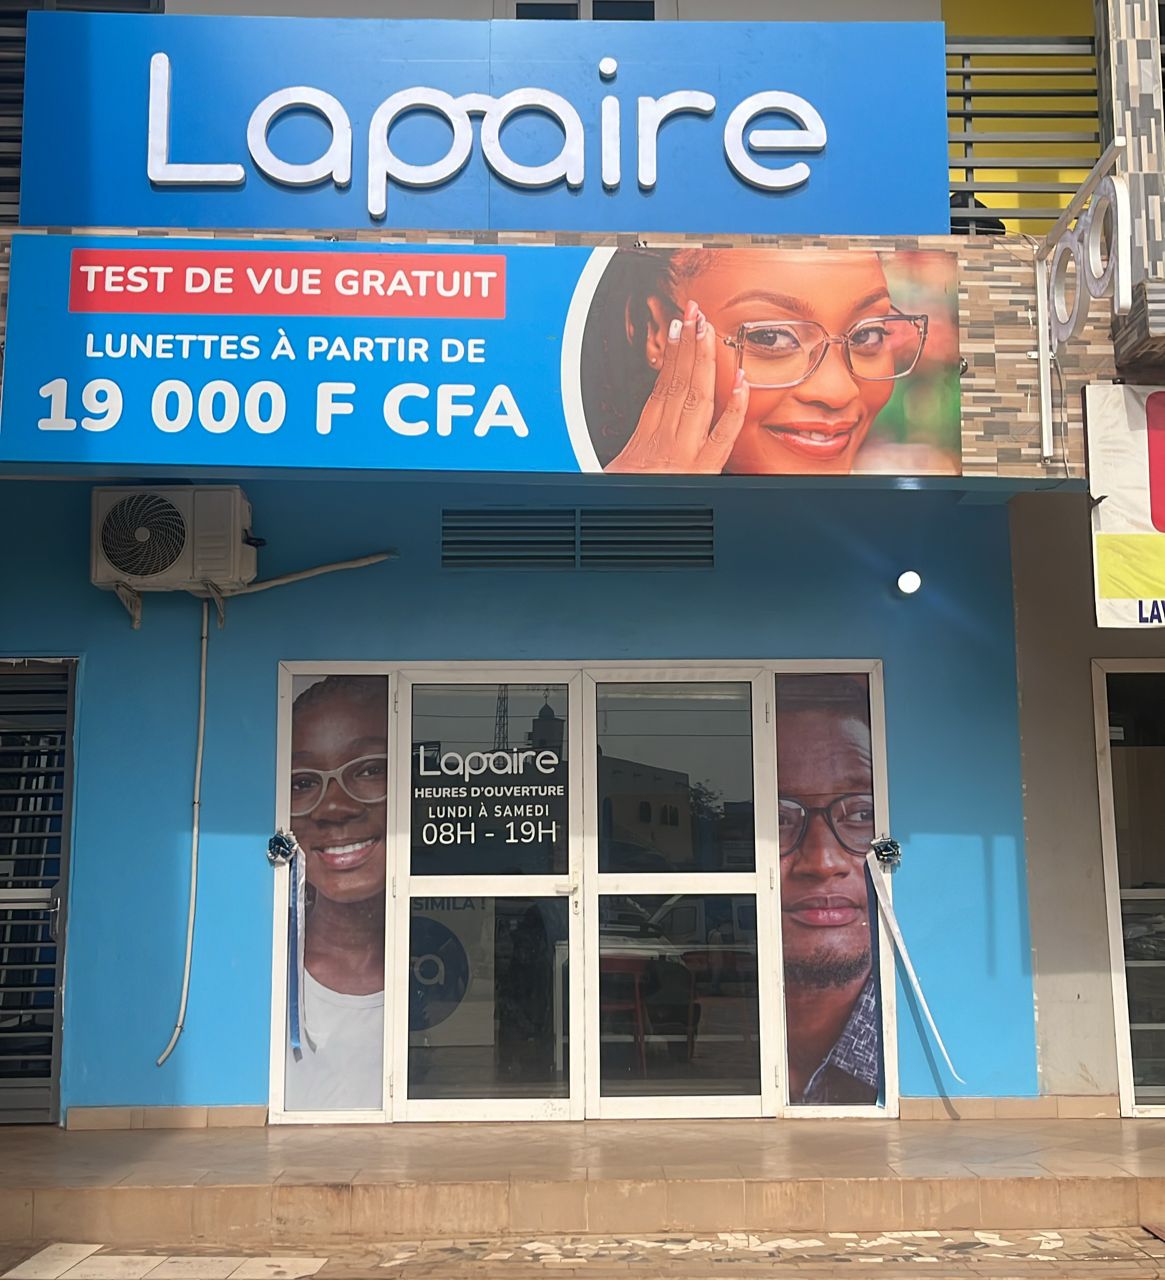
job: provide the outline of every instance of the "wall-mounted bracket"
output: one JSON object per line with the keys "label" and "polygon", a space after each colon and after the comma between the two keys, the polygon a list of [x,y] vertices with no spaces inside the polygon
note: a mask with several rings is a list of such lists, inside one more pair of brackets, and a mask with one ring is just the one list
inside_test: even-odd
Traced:
{"label": "wall-mounted bracket", "polygon": [[114,590],[116,595],[130,615],[132,629],[139,630],[141,626],[142,612],[142,594],[123,583],[114,583]]}

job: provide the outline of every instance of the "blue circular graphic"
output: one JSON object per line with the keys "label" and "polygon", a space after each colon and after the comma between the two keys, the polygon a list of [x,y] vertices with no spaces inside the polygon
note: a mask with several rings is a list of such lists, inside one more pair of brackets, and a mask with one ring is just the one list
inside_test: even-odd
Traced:
{"label": "blue circular graphic", "polygon": [[464,999],[469,985],[470,967],[468,956],[460,939],[445,924],[425,916],[413,916],[411,921],[410,948],[410,999],[409,1028],[413,1031],[435,1027],[450,1017]]}

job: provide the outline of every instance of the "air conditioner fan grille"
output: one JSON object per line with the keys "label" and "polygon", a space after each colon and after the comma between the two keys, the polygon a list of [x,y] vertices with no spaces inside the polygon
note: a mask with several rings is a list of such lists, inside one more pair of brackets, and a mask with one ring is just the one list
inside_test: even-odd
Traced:
{"label": "air conditioner fan grille", "polygon": [[135,577],[156,576],[171,567],[181,554],[187,538],[186,522],[177,507],[158,494],[140,493],[121,498],[107,513],[102,523],[101,534],[101,549],[108,563],[119,572]]}

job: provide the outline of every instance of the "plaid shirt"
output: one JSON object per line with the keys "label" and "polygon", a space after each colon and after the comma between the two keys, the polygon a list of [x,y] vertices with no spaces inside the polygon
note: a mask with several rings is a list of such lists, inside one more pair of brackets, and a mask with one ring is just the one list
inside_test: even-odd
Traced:
{"label": "plaid shirt", "polygon": [[881,1052],[878,1001],[875,974],[871,972],[838,1039],[826,1057],[814,1072],[800,1098],[794,1101],[802,1105],[866,1105],[876,1103],[881,1083]]}

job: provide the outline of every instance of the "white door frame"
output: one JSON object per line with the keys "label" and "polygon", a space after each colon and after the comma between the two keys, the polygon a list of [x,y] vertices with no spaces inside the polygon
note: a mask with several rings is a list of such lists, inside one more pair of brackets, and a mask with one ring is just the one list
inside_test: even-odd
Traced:
{"label": "white door frame", "polygon": [[[284,1105],[288,1015],[286,982],[289,933],[290,868],[285,864],[274,868],[273,880],[272,981],[272,1015],[268,1114],[270,1123],[336,1124],[357,1123],[385,1123],[391,1119],[387,1072],[394,992],[390,983],[384,985],[384,1042],[385,1084],[381,1109],[341,1110],[287,1110]],[[275,830],[290,830],[291,729],[295,679],[300,676],[359,675],[384,676],[387,681],[388,722],[386,726],[386,742],[392,742],[392,708],[396,697],[397,667],[379,662],[325,662],[280,662],[278,669],[278,712],[277,725]],[[385,856],[391,856],[394,816],[390,791],[387,803],[388,839]],[[386,893],[386,929],[391,917],[391,895]]]}
{"label": "white door frame", "polygon": [[[786,1079],[781,1088],[782,1116],[789,1119],[854,1118],[897,1119],[900,1113],[900,1097],[896,999],[897,979],[894,945],[885,921],[875,904],[870,909],[876,915],[879,959],[879,985],[884,1093],[882,1105],[790,1105]],[[883,668],[881,660],[848,659],[827,661],[813,659],[769,663],[773,676],[784,674],[865,674],[868,680],[875,819],[875,829],[879,834],[891,832]],[[783,966],[779,1010],[784,1031]],[[888,898],[893,898],[892,878],[887,876],[884,881]],[[773,714],[769,732],[775,744],[776,718]],[[781,912],[777,911],[777,938],[780,943]],[[774,803],[778,787],[773,787]]]}
{"label": "white door frame", "polygon": [[[888,930],[878,916],[880,999],[885,1090],[883,1106],[789,1106],[787,1091],[776,815],[775,676],[787,673],[852,673],[868,675],[877,831],[890,832],[882,663],[877,659],[737,660],[472,662],[288,661],[279,663],[275,827],[289,828],[292,689],[297,675],[383,675],[389,680],[389,742],[393,760],[411,757],[411,689],[418,683],[566,683],[569,691],[568,739],[572,773],[569,818],[570,876],[520,876],[524,895],[569,897],[570,949],[584,960],[571,966],[570,1037],[573,1048],[569,1099],[412,1101],[407,1098],[407,1001],[385,981],[384,1107],[355,1111],[287,1111],[283,1106],[287,1023],[288,867],[276,867],[273,877],[272,986],[270,1041],[269,1116],[271,1123],[384,1123],[396,1120],[469,1120],[580,1119],[584,1116],[785,1116],[791,1119],[859,1117],[897,1118],[899,1109],[895,958]],[[604,875],[604,892],[659,893],[661,880],[674,892],[756,892],[758,917],[767,901],[777,922],[766,942],[758,928],[758,971],[761,1047],[761,1094],[749,1097],[704,1096],[598,1098],[598,1037],[586,1035],[598,989],[597,920],[597,813],[589,798],[597,791],[595,684],[617,681],[748,681],[752,687],[756,868],[754,872]],[[386,924],[393,960],[388,972],[405,972],[408,962],[409,897],[449,893],[449,877],[409,877],[410,769],[395,769],[387,803],[390,892],[386,894]],[[512,876],[455,877],[458,893],[470,896],[512,895],[520,878]]]}
{"label": "white door frame", "polygon": [[[1109,674],[1165,674],[1165,659],[1126,658],[1122,659],[1094,659],[1091,664],[1101,837],[1118,1075],[1118,1086],[1121,1116],[1130,1117],[1165,1117],[1165,1104],[1136,1104],[1126,974],[1109,725],[1107,678]],[[1165,899],[1165,890],[1143,891],[1146,898]]]}
{"label": "white door frame", "polygon": [[[413,876],[410,869],[411,767],[395,769],[396,820],[391,897],[396,902],[392,925],[393,962],[388,972],[406,973],[409,965],[410,902],[413,897],[448,896],[454,889],[459,896],[561,898],[567,902],[568,955],[581,955],[583,940],[583,917],[580,891],[582,846],[581,725],[581,672],[576,668],[539,667],[536,683],[566,685],[568,696],[567,733],[568,789],[568,869],[565,874],[452,876]],[[409,1001],[402,996],[397,1002],[393,1059],[390,1081],[393,1119],[426,1121],[445,1120],[562,1120],[583,1118],[583,965],[569,965],[569,1096],[562,1098],[432,1100],[408,1098]],[[530,668],[518,664],[480,665],[440,665],[425,668],[411,665],[399,671],[392,760],[412,761],[412,692],[415,685],[447,685],[529,683],[520,673]]]}
{"label": "white door frame", "polygon": [[[765,785],[764,776],[775,777],[775,759],[766,759],[769,736],[764,733],[764,701],[769,677],[763,668],[750,664],[711,664],[705,665],[589,667],[584,676],[584,793],[588,800],[585,816],[586,858],[583,880],[587,934],[584,956],[587,980],[586,1088],[588,1118],[627,1118],[746,1117],[778,1114],[778,1079],[783,1073],[783,1039],[780,1016],[779,940],[757,928],[760,1073],[759,1092],[753,1095],[601,1095],[599,1012],[599,897],[608,894],[735,893],[755,897],[758,920],[778,917],[776,889],[776,790]],[[771,814],[755,814],[755,870],[743,872],[659,872],[637,873],[601,872],[598,865],[599,812],[592,799],[598,795],[597,690],[598,683],[698,683],[743,683],[751,686],[751,746],[754,804],[758,808],[771,791]],[[760,832],[768,830],[773,838],[763,840]]]}

